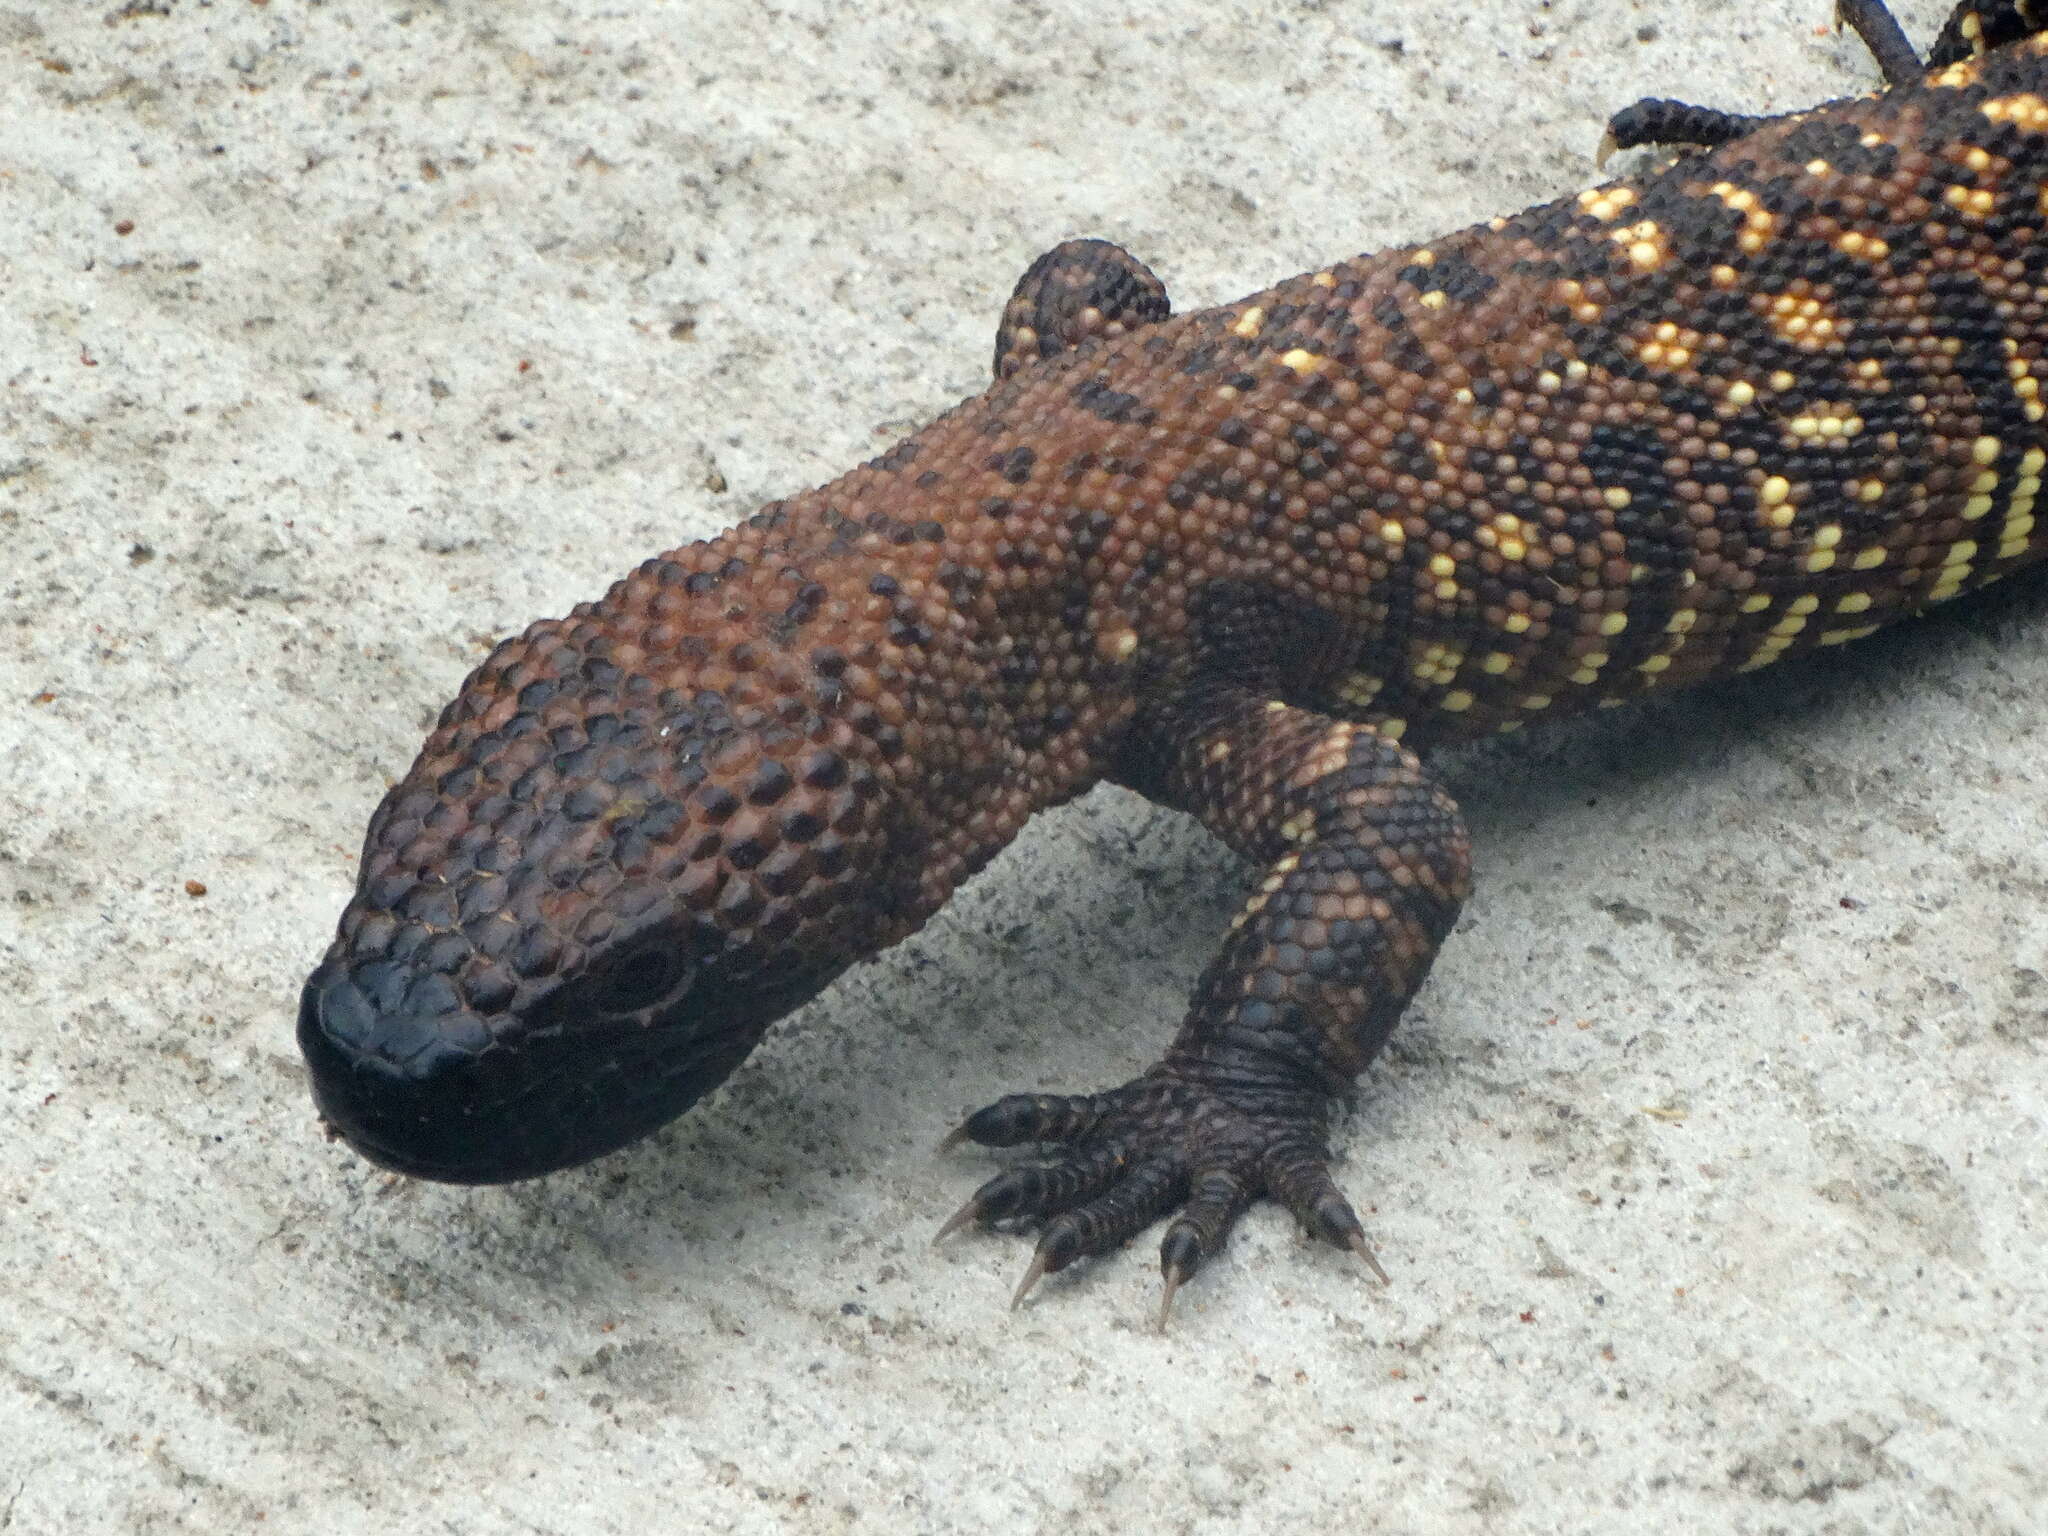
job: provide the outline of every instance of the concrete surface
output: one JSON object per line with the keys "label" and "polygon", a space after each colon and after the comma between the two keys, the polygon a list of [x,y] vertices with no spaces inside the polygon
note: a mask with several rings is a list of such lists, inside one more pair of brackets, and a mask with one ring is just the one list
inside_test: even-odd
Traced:
{"label": "concrete surface", "polygon": [[[1479,892],[1433,981],[1341,1132],[1344,1166],[1397,1283],[1383,1292],[1261,1210],[1158,1337],[1151,1240],[1003,1310],[1027,1249],[1014,1238],[924,1242],[987,1165],[931,1153],[953,1116],[1008,1089],[1107,1085],[1153,1057],[1243,880],[1193,828],[1108,791],[1043,821],[927,932],[790,1021],[725,1091],[660,1137],[591,1168],[518,1188],[464,1191],[393,1180],[318,1137],[290,1034],[296,986],[330,935],[368,812],[489,638],[596,592],[639,558],[836,472],[981,384],[998,305],[1033,254],[1072,232],[1116,237],[1158,265],[1184,306],[1225,300],[1331,255],[1417,237],[1589,183],[1603,114],[1646,91],[1764,111],[1871,86],[1875,73],[1817,0],[1107,3],[232,0],[0,6],[0,1121],[0,1531],[532,1532],[757,1531],[2015,1532],[2048,1530],[2048,1135],[2047,585],[2032,581],[1801,667],[1454,762],[1480,848]],[[1931,36],[1939,0],[1912,0],[1908,25]]]}

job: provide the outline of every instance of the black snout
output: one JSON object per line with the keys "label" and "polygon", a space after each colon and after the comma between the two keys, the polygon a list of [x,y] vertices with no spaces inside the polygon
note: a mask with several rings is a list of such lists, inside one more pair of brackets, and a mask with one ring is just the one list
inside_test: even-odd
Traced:
{"label": "black snout", "polygon": [[297,1032],[318,1109],[328,1125],[371,1161],[400,1172],[448,1183],[498,1183],[533,1177],[575,1165],[620,1148],[678,1115],[727,1076],[759,1038],[760,1029],[711,1028],[685,1005],[672,1017],[607,1018],[569,1005],[486,1018],[463,1006],[454,989],[435,975],[412,975],[401,962],[330,957],[310,977],[302,993]]}
{"label": "black snout", "polygon": [[449,1182],[501,1182],[542,1173],[576,1159],[541,1155],[512,1112],[522,1094],[509,1052],[494,1040],[486,1021],[459,1006],[437,1007],[430,988],[410,983],[400,967],[383,961],[355,968],[331,960],[313,973],[302,992],[297,1033],[322,1118],[368,1159],[401,1172]]}

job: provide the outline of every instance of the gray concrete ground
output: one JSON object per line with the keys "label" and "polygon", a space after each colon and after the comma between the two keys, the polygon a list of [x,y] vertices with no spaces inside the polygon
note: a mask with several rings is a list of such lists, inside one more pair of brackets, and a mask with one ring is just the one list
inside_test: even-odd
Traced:
{"label": "gray concrete ground", "polygon": [[[1158,1336],[1151,1241],[1003,1307],[1027,1249],[1004,1237],[924,1242],[987,1165],[931,1151],[957,1113],[1013,1088],[1104,1086],[1148,1062],[1241,891],[1242,873],[1189,826],[1110,791],[1045,819],[925,933],[788,1022],[723,1092],[660,1137],[587,1169],[512,1189],[461,1191],[388,1178],[318,1136],[290,1034],[297,984],[329,937],[368,812],[489,638],[597,592],[638,559],[836,472],[980,385],[998,305],[1034,253],[1073,232],[1113,236],[1158,265],[1184,306],[1225,300],[1331,256],[1429,234],[1587,184],[1604,113],[1647,91],[1769,111],[1872,86],[1875,72],[1818,0],[1108,3],[243,0],[0,7],[0,1096],[0,1531],[756,1531],[2016,1532],[2048,1529],[2048,1137],[2047,585],[2031,581],[1798,668],[1470,755],[1450,766],[1480,843],[1478,895],[1339,1141],[1396,1285],[1384,1291],[1262,1209]],[[1908,25],[1931,36],[1939,0],[1911,0]]]}

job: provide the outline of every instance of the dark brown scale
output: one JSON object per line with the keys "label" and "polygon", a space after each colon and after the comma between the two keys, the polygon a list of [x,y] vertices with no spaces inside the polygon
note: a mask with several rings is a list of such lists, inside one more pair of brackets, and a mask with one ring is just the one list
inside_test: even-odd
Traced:
{"label": "dark brown scale", "polygon": [[1161,1250],[1170,1296],[1255,1198],[1278,1198],[1316,1235],[1366,1253],[1362,1228],[1327,1173],[1326,1108],[1380,1049],[1457,917],[1469,876],[1463,824],[1413,752],[1780,660],[1960,595],[2037,557],[2048,324],[2048,46],[2018,0],[1958,10],[1924,83],[1876,0],[1850,0],[1895,89],[1776,120],[1641,103],[1616,136],[1715,144],[1641,180],[1616,182],[1421,247],[1343,262],[1234,304],[1171,319],[1159,280],[1116,246],[1071,241],[1034,263],[1003,316],[994,388],[834,484],[774,505],[723,536],[652,559],[597,601],[501,644],[473,675],[370,825],[357,894],[303,999],[299,1030],[324,1116],[371,1158],[423,1177],[489,1182],[549,1172],[623,1145],[680,1112],[732,1070],[770,1024],[856,962],[913,932],[1034,813],[1110,778],[1193,814],[1264,872],[1158,1067],[1106,1095],[1010,1097],[966,1120],[965,1139],[1061,1149],[987,1184],[955,1221],[1045,1221],[1029,1283],[1177,1211]]}

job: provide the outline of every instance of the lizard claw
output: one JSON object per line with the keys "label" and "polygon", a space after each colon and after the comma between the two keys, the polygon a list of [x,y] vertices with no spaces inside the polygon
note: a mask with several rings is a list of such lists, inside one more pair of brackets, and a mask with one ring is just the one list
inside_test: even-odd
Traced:
{"label": "lizard claw", "polygon": [[1383,1286],[1391,1286],[1391,1279],[1369,1247],[1364,1235],[1361,1231],[1353,1237],[1348,1246],[1371,1271]]}
{"label": "lizard claw", "polygon": [[937,1246],[954,1233],[980,1220],[983,1211],[978,1196],[966,1201],[935,1231],[931,1239],[931,1246]]}
{"label": "lizard claw", "polygon": [[1328,1176],[1328,1155],[1320,1143],[1322,1102],[1309,1095],[1249,1094],[1154,1073],[1110,1094],[1078,1097],[1015,1096],[972,1115],[947,1142],[972,1141],[999,1146],[1033,1142],[1058,1148],[1064,1155],[1050,1162],[1014,1166],[990,1180],[940,1228],[936,1241],[966,1226],[1045,1220],[1037,1248],[1011,1303],[1018,1306],[1043,1278],[1075,1261],[1111,1251],[1162,1216],[1174,1216],[1159,1249],[1163,1287],[1158,1319],[1164,1328],[1179,1290],[1222,1247],[1239,1214],[1258,1199],[1271,1198],[1287,1206],[1313,1236],[1355,1252],[1382,1282],[1386,1280],[1352,1208]]}
{"label": "lizard claw", "polygon": [[1048,1271],[1045,1254],[1041,1251],[1035,1252],[1029,1265],[1013,1294],[1008,1308],[1013,1312],[1019,1309],[1024,1300]]}

